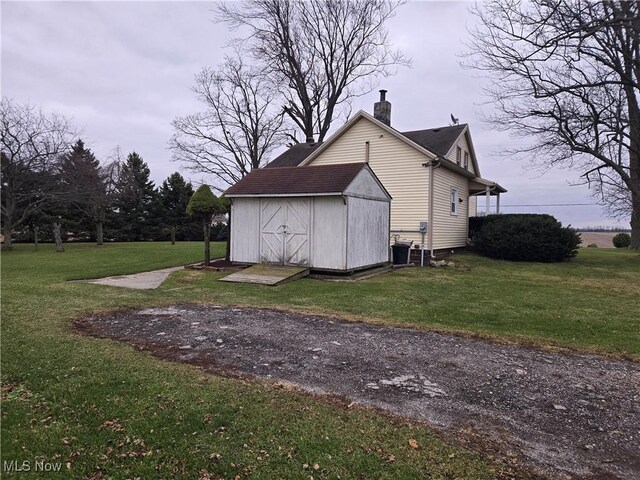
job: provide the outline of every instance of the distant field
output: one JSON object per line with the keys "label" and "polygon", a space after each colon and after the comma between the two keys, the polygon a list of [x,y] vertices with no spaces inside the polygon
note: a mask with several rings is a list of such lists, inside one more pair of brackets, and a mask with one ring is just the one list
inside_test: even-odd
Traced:
{"label": "distant field", "polygon": [[613,237],[620,232],[580,232],[582,240],[582,244],[581,246],[585,247],[590,244],[596,244],[600,248],[614,248],[612,241]]}

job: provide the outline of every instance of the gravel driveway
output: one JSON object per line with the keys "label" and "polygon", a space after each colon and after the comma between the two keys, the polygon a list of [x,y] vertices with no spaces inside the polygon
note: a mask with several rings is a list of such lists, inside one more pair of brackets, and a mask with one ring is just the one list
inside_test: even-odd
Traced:
{"label": "gravel driveway", "polygon": [[174,307],[147,309],[89,318],[78,322],[79,328],[88,334],[135,343],[171,360],[198,364],[213,371],[225,371],[292,383],[307,391],[341,395],[353,401],[424,421],[450,439],[460,438],[484,450],[489,446],[505,458],[513,455],[549,477],[639,479],[640,475],[640,365],[632,362],[611,360],[591,355],[569,355],[405,328],[394,328],[342,321],[334,318],[286,313],[272,310],[193,305],[179,305]]}

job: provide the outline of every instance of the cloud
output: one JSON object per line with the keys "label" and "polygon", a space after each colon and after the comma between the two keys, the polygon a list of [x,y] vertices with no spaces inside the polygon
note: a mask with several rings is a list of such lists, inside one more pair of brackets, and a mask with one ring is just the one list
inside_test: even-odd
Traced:
{"label": "cloud", "polygon": [[[72,117],[99,158],[106,159],[118,144],[125,153],[135,150],[149,163],[156,184],[182,166],[171,162],[171,154],[166,147],[172,133],[171,122],[175,117],[202,110],[191,91],[195,75],[203,66],[215,66],[223,60],[226,45],[233,35],[224,25],[212,22],[212,3],[204,2],[4,2],[2,6],[2,93],[20,102],[30,102]],[[480,121],[479,113],[485,100],[482,95],[483,82],[474,72],[461,68],[459,55],[464,51],[468,25],[474,22],[468,11],[469,2],[414,2],[403,6],[389,23],[390,38],[396,46],[413,59],[413,69],[401,68],[396,75],[382,81],[380,87],[389,90],[388,99],[393,103],[392,124],[401,131],[447,125],[451,112],[470,125],[483,176],[498,181],[510,191],[502,200],[502,204],[563,203],[592,203],[585,187],[569,187],[568,181],[578,179],[575,172],[556,170],[540,176],[525,169],[525,164],[495,156],[513,142],[506,133],[495,132]],[[561,220],[578,225],[611,223],[603,218],[599,207],[568,207],[556,209]],[[378,95],[375,91],[356,100],[354,108],[371,112]],[[201,177],[185,172],[196,181]]]}

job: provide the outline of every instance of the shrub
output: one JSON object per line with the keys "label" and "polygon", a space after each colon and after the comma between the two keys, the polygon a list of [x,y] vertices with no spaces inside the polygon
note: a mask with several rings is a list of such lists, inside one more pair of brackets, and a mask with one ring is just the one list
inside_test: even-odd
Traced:
{"label": "shrub", "polygon": [[507,260],[520,261],[556,262],[574,257],[577,253],[580,242],[580,237],[576,230],[569,227],[565,227],[551,215],[519,214],[491,215],[484,218],[483,224],[475,239],[476,250],[481,254],[489,257]]}
{"label": "shrub", "polygon": [[629,248],[631,244],[631,238],[629,234],[625,233],[619,233],[613,237],[612,241],[615,248]]}
{"label": "shrub", "polygon": [[590,243],[592,244],[588,244],[587,247],[588,248],[598,248],[598,245],[595,243]]}
{"label": "shrub", "polygon": [[469,227],[468,230],[468,236],[472,243],[476,243],[477,237],[486,221],[489,217],[489,219],[498,215],[490,215],[486,216],[481,216],[469,217],[468,222]]}

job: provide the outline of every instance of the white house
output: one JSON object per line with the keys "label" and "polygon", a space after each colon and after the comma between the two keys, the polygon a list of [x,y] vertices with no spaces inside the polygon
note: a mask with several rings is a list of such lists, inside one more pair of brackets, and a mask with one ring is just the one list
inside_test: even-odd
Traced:
{"label": "white house", "polygon": [[391,234],[414,241],[433,253],[438,250],[447,250],[466,246],[468,235],[468,216],[475,214],[475,195],[485,195],[487,200],[492,196],[499,195],[506,192],[498,183],[482,178],[468,125],[464,124],[420,130],[401,132],[391,127],[391,105],[385,98],[386,91],[382,90],[380,100],[374,106],[374,117],[361,110],[322,144],[305,143],[294,146],[275,159],[262,170],[282,168],[346,164],[361,162],[367,163],[391,197]]}

